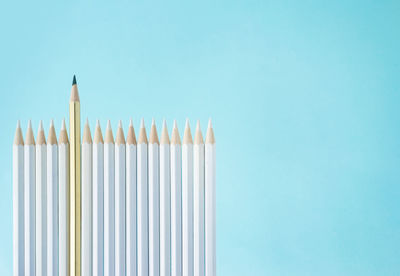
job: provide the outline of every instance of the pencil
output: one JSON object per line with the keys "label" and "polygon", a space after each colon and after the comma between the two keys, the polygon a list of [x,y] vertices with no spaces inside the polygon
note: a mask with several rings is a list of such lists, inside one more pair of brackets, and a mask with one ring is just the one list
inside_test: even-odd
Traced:
{"label": "pencil", "polygon": [[58,148],[57,139],[55,131],[54,124],[53,120],[51,120],[48,137],[47,144],[47,221],[47,275],[58,275]]}
{"label": "pencil", "polygon": [[194,217],[194,247],[194,276],[204,276],[204,233],[205,229],[204,212],[204,142],[200,127],[200,121],[197,122],[195,137],[194,141],[193,160],[194,167],[193,171],[194,177],[194,184],[193,182],[194,190],[193,211]]}
{"label": "pencil", "polygon": [[70,207],[70,274],[76,276],[81,276],[81,154],[80,111],[80,103],[76,79],[74,74],[71,91],[70,106],[69,110],[70,112]]}
{"label": "pencil", "polygon": [[24,233],[25,255],[25,276],[35,276],[36,267],[35,258],[36,248],[36,233],[35,235],[36,227],[35,223],[36,221],[36,206],[35,202],[36,176],[35,178],[36,170],[36,159],[35,142],[31,122],[29,121],[25,139],[24,150],[24,215],[25,219],[24,224],[25,229]]}
{"label": "pencil", "polygon": [[171,138],[170,150],[171,164],[170,162],[171,170],[171,239],[171,275],[182,275],[182,193],[182,186],[181,179],[182,181],[181,168],[182,168],[181,143],[176,121],[174,121],[172,133]]}
{"label": "pencil", "polygon": [[37,137],[36,152],[36,246],[36,275],[47,275],[47,220],[47,194],[46,179],[47,175],[46,170],[46,143],[42,120],[40,121],[39,126]]}
{"label": "pencil", "polygon": [[148,167],[149,211],[149,276],[158,276],[160,269],[160,246],[159,242],[160,234],[160,207],[159,198],[160,194],[159,187],[159,141],[156,128],[154,119],[153,119],[149,138],[148,153]]}
{"label": "pencil", "polygon": [[170,177],[170,142],[166,122],[164,119],[160,143],[160,276],[170,276],[171,274],[170,268],[171,264],[171,200]]}
{"label": "pencil", "polygon": [[94,138],[93,151],[93,275],[104,275],[104,268],[103,264],[104,256],[104,143],[99,121],[97,121]]}
{"label": "pencil", "polygon": [[216,147],[214,134],[211,122],[210,118],[205,143],[205,270],[206,276],[216,276],[216,174],[215,176],[216,168]]}
{"label": "pencil", "polygon": [[92,144],[93,144],[88,120],[87,119],[84,127],[82,143],[82,192],[81,190],[82,196],[82,238],[81,267],[82,275],[92,275]]}
{"label": "pencil", "polygon": [[136,220],[136,186],[137,166],[136,157],[137,159],[136,144],[137,144],[134,130],[132,120],[130,120],[130,125],[129,125],[126,143],[126,260],[127,264],[126,268],[127,270],[126,276],[135,276],[137,271],[137,264],[136,260],[137,256],[136,249],[137,243],[136,236],[137,232],[136,229],[137,225]]}
{"label": "pencil", "polygon": [[69,178],[69,144],[67,132],[65,124],[65,120],[63,120],[59,137],[59,207],[59,276],[69,276],[70,263],[69,262],[70,258],[70,254],[69,247],[70,249],[69,238],[70,221],[69,210],[70,191]]}
{"label": "pencil", "polygon": [[189,120],[187,118],[184,134],[182,148],[182,276],[193,276],[193,142],[189,124]]}
{"label": "pencil", "polygon": [[15,134],[13,146],[13,270],[14,276],[24,275],[24,205],[24,145],[22,133],[20,125],[20,121],[18,120]]}
{"label": "pencil", "polygon": [[125,241],[126,233],[126,216],[125,208],[126,200],[126,185],[125,181],[126,165],[126,144],[124,135],[122,127],[122,123],[120,120],[118,127],[115,144],[115,263],[115,276],[126,276],[126,245],[125,247],[126,239]]}
{"label": "pencil", "polygon": [[142,118],[141,123],[137,148],[137,225],[137,266],[138,276],[149,276],[149,258],[148,215],[148,185],[147,156],[148,144],[146,132],[143,119]]}
{"label": "pencil", "polygon": [[115,148],[113,135],[110,121],[108,121],[107,125],[105,141],[104,148],[104,276],[114,276],[115,272],[115,157],[114,153]]}

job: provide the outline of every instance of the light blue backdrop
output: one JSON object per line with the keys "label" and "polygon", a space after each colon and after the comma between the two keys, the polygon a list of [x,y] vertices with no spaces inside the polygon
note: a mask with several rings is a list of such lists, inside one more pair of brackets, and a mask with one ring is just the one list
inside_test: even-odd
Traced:
{"label": "light blue backdrop", "polygon": [[213,119],[217,144],[217,272],[221,275],[398,275],[400,271],[400,21],[400,6],[398,1],[215,1],[196,3],[148,3],[144,1],[106,4],[95,1],[39,4],[8,1],[0,5],[0,65],[2,106],[0,110],[1,125],[0,248],[0,275],[12,275],[12,210],[11,147],[17,119],[21,120],[25,132],[28,119],[32,118],[36,135],[39,119],[44,119],[47,134],[50,119],[54,118],[58,129],[62,118],[68,116],[68,105],[72,74],[77,74],[82,106],[82,119],[89,117],[93,130],[95,119],[100,118],[104,130],[107,119],[111,119],[115,132],[118,119],[122,119],[125,128],[132,116],[137,130],[140,118],[144,117],[148,127],[153,116],[160,128],[162,118],[166,118],[171,128],[173,118],[177,119],[182,134],[185,118],[189,116],[192,129],[199,118],[204,132],[209,116]]}

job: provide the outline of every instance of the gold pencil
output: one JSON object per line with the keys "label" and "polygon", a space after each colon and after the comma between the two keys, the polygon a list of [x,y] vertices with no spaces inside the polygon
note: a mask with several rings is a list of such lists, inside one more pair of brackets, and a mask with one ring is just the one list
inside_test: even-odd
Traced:
{"label": "gold pencil", "polygon": [[81,163],[81,153],[80,148],[81,144],[80,137],[80,103],[75,75],[74,75],[72,84],[70,104],[69,108],[70,112],[70,188],[70,276],[81,276]]}

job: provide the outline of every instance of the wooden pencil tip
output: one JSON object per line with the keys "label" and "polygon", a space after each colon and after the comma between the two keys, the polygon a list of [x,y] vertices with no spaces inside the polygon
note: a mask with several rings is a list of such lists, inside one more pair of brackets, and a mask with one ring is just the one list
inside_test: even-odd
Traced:
{"label": "wooden pencil tip", "polygon": [[73,80],[72,85],[76,85],[77,84],[76,77],[77,76],[73,75]]}
{"label": "wooden pencil tip", "polygon": [[65,118],[63,118],[61,128],[61,130],[66,130]]}
{"label": "wooden pencil tip", "polygon": [[163,121],[163,125],[161,137],[161,144],[170,144],[170,142],[168,132],[166,121],[165,118]]}
{"label": "wooden pencil tip", "polygon": [[78,89],[76,83],[72,86],[71,90],[71,94],[70,101],[73,102],[78,102],[80,101],[79,96]]}
{"label": "wooden pencil tip", "polygon": [[190,128],[189,121],[187,118],[185,126],[183,141],[183,144],[193,144],[193,141]]}
{"label": "wooden pencil tip", "polygon": [[57,139],[55,131],[54,124],[53,120],[51,120],[49,131],[47,144],[48,144],[52,145],[57,144]]}
{"label": "wooden pencil tip", "polygon": [[114,139],[111,126],[110,120],[108,120],[106,132],[105,143],[114,143]]}
{"label": "wooden pencil tip", "polygon": [[84,129],[82,142],[84,143],[88,143],[91,144],[92,142],[91,132],[90,129],[88,120],[87,119]]}
{"label": "wooden pencil tip", "polygon": [[102,134],[99,120],[97,120],[96,126],[94,139],[94,143],[98,144],[99,143],[103,143],[104,145],[104,142]]}
{"label": "wooden pencil tip", "polygon": [[37,144],[40,145],[46,144],[46,141],[44,133],[43,125],[42,120],[40,120],[37,136]]}
{"label": "wooden pencil tip", "polygon": [[22,131],[20,126],[20,122],[18,119],[17,124],[15,135],[14,142],[15,145],[24,145],[23,137],[22,135]]}
{"label": "wooden pencil tip", "polygon": [[86,119],[86,123],[84,124],[89,125],[89,122],[87,117]]}
{"label": "wooden pencil tip", "polygon": [[119,122],[116,138],[116,141],[115,141],[117,145],[124,144],[126,143],[123,130],[122,125],[121,119]]}
{"label": "wooden pencil tip", "polygon": [[140,128],[145,128],[144,118],[142,118],[141,121]]}
{"label": "wooden pencil tip", "polygon": [[208,128],[212,128],[212,122],[210,117],[208,124]]}
{"label": "wooden pencil tip", "polygon": [[177,128],[177,122],[178,121],[174,120],[173,125],[173,129]]}
{"label": "wooden pencil tip", "polygon": [[54,121],[55,120],[51,119],[50,124],[50,128],[53,127],[54,127]]}
{"label": "wooden pencil tip", "polygon": [[202,134],[200,125],[200,121],[198,119],[197,123],[194,142],[196,144],[204,144],[204,142]]}
{"label": "wooden pencil tip", "polygon": [[152,120],[152,126],[155,125],[155,121],[153,117]]}
{"label": "wooden pencil tip", "polygon": [[129,145],[136,145],[137,143],[135,133],[134,131],[132,119],[130,121],[130,125],[129,125],[127,137],[126,142]]}
{"label": "wooden pencil tip", "polygon": [[153,118],[150,134],[150,138],[149,140],[150,144],[155,144],[155,143],[159,144],[158,134],[157,133],[156,126]]}
{"label": "wooden pencil tip", "polygon": [[109,119],[107,122],[107,125],[106,130],[111,130],[111,124]]}
{"label": "wooden pencil tip", "polygon": [[167,129],[167,124],[165,119],[163,119],[163,129]]}
{"label": "wooden pencil tip", "polygon": [[131,117],[129,127],[131,127],[132,126],[133,128],[133,122]]}
{"label": "wooden pencil tip", "polygon": [[181,143],[181,141],[178,129],[176,122],[176,120],[174,120],[174,125],[171,136],[171,144],[175,145],[178,144],[180,145]]}
{"label": "wooden pencil tip", "polygon": [[206,137],[205,143],[208,144],[214,144],[216,142],[215,139],[214,132],[212,126],[211,120],[210,118],[208,125],[208,127]]}
{"label": "wooden pencil tip", "polygon": [[122,128],[122,121],[120,119],[118,126],[118,128]]}
{"label": "wooden pencil tip", "polygon": [[31,129],[32,129],[32,123],[30,119],[28,122],[28,127],[26,128]]}
{"label": "wooden pencil tip", "polygon": [[42,120],[40,120],[39,125],[38,131],[42,131],[43,129],[43,124]]}

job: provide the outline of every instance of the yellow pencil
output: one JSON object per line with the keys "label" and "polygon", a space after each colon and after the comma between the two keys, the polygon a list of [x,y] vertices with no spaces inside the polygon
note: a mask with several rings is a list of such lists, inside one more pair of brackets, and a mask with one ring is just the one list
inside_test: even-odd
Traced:
{"label": "yellow pencil", "polygon": [[81,156],[80,145],[81,147],[80,135],[80,103],[75,75],[74,74],[71,92],[70,107],[70,183],[70,270],[71,276],[81,276],[81,163],[80,165]]}

